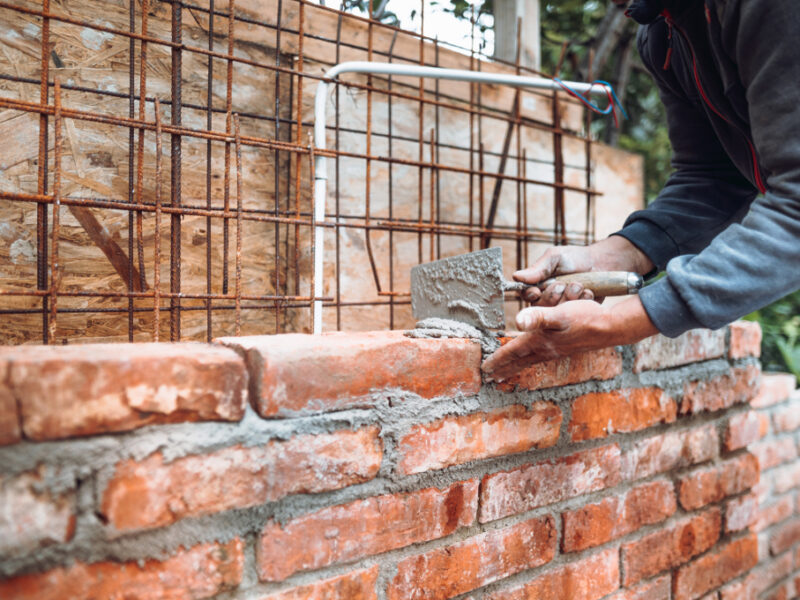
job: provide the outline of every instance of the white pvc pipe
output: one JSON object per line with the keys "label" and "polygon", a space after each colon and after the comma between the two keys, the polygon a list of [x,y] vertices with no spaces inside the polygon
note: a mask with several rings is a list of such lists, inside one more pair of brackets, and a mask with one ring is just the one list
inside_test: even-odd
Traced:
{"label": "white pvc pipe", "polygon": [[[563,89],[560,84],[551,79],[525,76],[401,64],[361,61],[339,63],[328,70],[316,89],[314,117],[314,143],[317,150],[324,150],[326,146],[326,108],[328,80],[332,80],[342,73],[365,73],[453,80],[507,85],[518,87],[551,90]],[[324,226],[319,225],[324,221],[327,189],[327,158],[318,153],[315,158],[314,207],[315,219],[317,224],[315,228],[314,298],[322,298],[323,292]],[[573,90],[580,93],[608,94],[606,86],[581,82],[563,82]],[[322,329],[322,300],[315,300],[313,334],[320,334]]]}

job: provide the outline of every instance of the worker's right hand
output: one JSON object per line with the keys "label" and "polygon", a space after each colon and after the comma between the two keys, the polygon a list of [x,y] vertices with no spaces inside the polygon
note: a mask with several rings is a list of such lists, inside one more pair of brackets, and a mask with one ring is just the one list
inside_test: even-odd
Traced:
{"label": "worker's right hand", "polygon": [[[518,281],[530,284],[536,284],[555,276],[581,272],[598,271],[632,271],[643,275],[653,270],[653,263],[639,249],[626,239],[620,236],[612,236],[589,246],[558,246],[550,248],[528,268],[515,272],[513,278]],[[602,302],[603,298],[595,298],[593,293],[577,283],[566,284],[555,282],[542,291],[537,287],[531,287],[522,292],[523,298],[529,303],[539,306],[553,306],[569,300],[592,299]]]}

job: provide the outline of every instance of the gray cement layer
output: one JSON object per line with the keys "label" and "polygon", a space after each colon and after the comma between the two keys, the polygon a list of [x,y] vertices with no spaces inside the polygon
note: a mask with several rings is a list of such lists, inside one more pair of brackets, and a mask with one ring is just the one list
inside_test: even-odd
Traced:
{"label": "gray cement layer", "polygon": [[[659,386],[678,399],[687,380],[708,379],[728,372],[732,364],[723,358],[662,371],[632,374],[633,349],[622,348],[626,373],[612,380],[588,382],[546,390],[502,392],[486,384],[477,395],[428,400],[401,390],[384,390],[373,394],[370,407],[282,420],[263,420],[249,407],[240,423],[192,423],[149,427],[127,433],[45,443],[28,442],[0,448],[0,474],[4,478],[47,464],[40,490],[59,493],[76,491],[78,516],[75,537],[67,543],[47,546],[25,556],[0,556],[0,576],[44,570],[76,560],[91,562],[106,560],[122,561],[165,558],[181,547],[241,537],[254,543],[267,520],[283,523],[302,514],[364,498],[434,487],[442,489],[454,483],[563,456],[591,448],[619,443],[623,453],[638,441],[667,432],[681,432],[702,423],[715,423],[721,435],[726,418],[747,408],[743,406],[681,418],[678,423],[653,427],[634,434],[613,434],[604,439],[572,444],[567,431],[573,398],[585,393],[651,385]],[[188,455],[205,453],[236,444],[252,446],[299,436],[374,425],[380,425],[385,457],[375,480],[343,489],[316,494],[300,494],[260,506],[183,519],[168,527],[120,535],[112,529],[95,510],[117,462],[126,458],[142,459],[154,452],[162,451],[166,462]],[[550,448],[471,462],[441,470],[406,476],[396,467],[401,458],[396,446],[415,424],[432,422],[447,416],[468,414],[518,404],[528,407],[540,401],[555,401],[565,414],[559,442]],[[383,565],[381,578],[390,577],[391,564],[399,558],[458,541],[490,529],[508,525],[536,515],[550,514],[624,491],[633,484],[626,481],[619,486],[485,524],[476,524],[441,540],[434,540],[374,557],[320,571],[334,575],[359,566]],[[250,558],[246,579],[254,585],[254,596],[321,577],[318,572],[293,576],[287,584],[256,584],[255,568]],[[250,597],[240,591],[228,597]],[[756,361],[736,361],[737,366]]]}
{"label": "gray cement layer", "polygon": [[482,354],[484,358],[499,348],[500,344],[498,337],[501,333],[488,331],[460,321],[436,317],[431,317],[417,322],[415,329],[406,331],[405,335],[412,338],[440,339],[447,338],[463,338],[476,340],[481,346]]}

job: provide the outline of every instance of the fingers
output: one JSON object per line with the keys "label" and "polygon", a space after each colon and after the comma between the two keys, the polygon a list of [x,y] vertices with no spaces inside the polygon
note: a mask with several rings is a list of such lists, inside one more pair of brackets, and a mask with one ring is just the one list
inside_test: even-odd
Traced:
{"label": "fingers", "polygon": [[487,358],[480,367],[485,373],[497,381],[501,381],[508,376],[510,370],[515,371],[523,367],[532,359],[533,351],[530,341],[529,336],[520,336],[503,346]]}
{"label": "fingers", "polygon": [[536,284],[552,276],[556,271],[559,263],[560,257],[558,253],[549,250],[529,267],[525,269],[517,271],[513,274],[514,280],[530,284]]}

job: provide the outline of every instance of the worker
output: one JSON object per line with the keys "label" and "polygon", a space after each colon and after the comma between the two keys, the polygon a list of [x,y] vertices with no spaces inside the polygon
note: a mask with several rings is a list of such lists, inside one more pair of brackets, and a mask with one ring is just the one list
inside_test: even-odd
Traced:
{"label": "worker", "polygon": [[657,199],[645,209],[630,214],[622,229],[608,238],[585,247],[554,247],[527,268],[514,274],[515,280],[534,284],[556,275],[585,271],[630,270],[651,277],[665,270],[665,275],[618,304],[606,307],[592,300],[592,293],[578,285],[552,284],[543,291],[533,286],[524,293],[531,306],[520,311],[515,322],[524,333],[487,358],[482,368],[492,380],[504,380],[530,364],[608,346],[634,343],[657,332],[673,338],[692,328],[719,328],[800,288],[800,46],[800,13],[796,0],[638,0],[628,5],[627,14],[641,24],[636,43],[643,62],[654,78],[666,110],[674,170]]}

